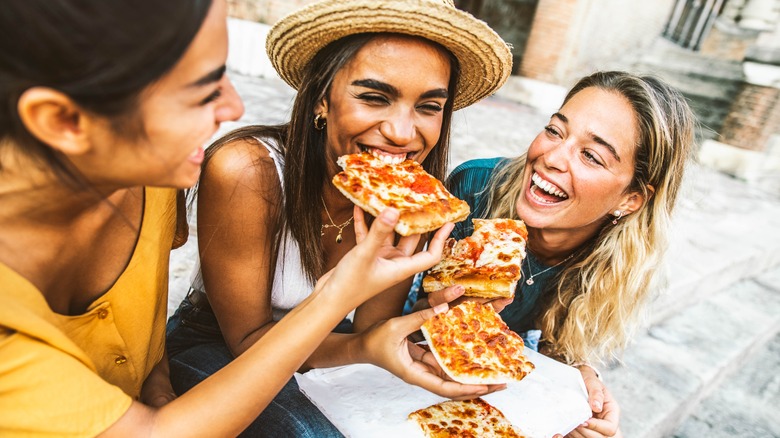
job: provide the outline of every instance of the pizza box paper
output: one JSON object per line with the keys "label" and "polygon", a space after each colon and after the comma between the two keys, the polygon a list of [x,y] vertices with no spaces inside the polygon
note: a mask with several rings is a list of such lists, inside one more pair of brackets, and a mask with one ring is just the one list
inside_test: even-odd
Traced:
{"label": "pizza box paper", "polygon": [[[419,387],[405,383],[384,369],[369,364],[356,364],[341,367],[316,369],[303,374],[296,373],[295,377],[301,389],[340,431],[349,438],[414,437],[423,437],[421,428],[407,419],[408,413],[447,400]],[[548,438],[557,433],[564,435],[591,417],[585,386],[578,370],[526,348],[525,355],[537,367],[521,381],[508,384],[506,389],[481,397],[486,401],[497,408],[516,426],[531,438]]]}

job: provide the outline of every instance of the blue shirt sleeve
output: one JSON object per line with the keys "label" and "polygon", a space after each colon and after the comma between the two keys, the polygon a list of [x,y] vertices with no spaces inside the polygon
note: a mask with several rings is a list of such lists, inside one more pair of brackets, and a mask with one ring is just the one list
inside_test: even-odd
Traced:
{"label": "blue shirt sleeve", "polygon": [[455,228],[450,236],[459,240],[471,235],[473,231],[472,218],[484,218],[487,214],[488,192],[491,178],[495,171],[505,159],[501,158],[472,159],[460,165],[448,176],[446,183],[447,188],[454,196],[467,202],[471,209],[469,216],[463,221],[456,224]]}

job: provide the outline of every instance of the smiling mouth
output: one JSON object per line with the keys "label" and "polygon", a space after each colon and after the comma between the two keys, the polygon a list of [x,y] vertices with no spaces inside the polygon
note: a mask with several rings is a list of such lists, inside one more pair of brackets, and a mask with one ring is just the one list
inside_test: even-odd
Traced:
{"label": "smiling mouth", "polygon": [[359,145],[361,152],[366,152],[388,164],[394,165],[399,164],[407,159],[411,158],[411,153],[401,153],[393,154],[376,148]]}
{"label": "smiling mouth", "polygon": [[531,181],[530,192],[534,199],[541,203],[552,204],[566,200],[569,197],[567,193],[552,183],[544,179],[535,172],[532,174]]}

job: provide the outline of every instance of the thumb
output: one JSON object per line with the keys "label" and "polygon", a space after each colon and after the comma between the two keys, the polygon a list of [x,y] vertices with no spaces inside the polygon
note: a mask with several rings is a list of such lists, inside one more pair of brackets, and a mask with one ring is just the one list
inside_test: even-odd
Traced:
{"label": "thumb", "polygon": [[396,209],[388,207],[381,212],[373,222],[365,239],[361,242],[361,246],[367,251],[374,254],[384,243],[388,237],[394,233],[394,228],[398,221],[399,217],[399,213]]}
{"label": "thumb", "polygon": [[424,323],[438,314],[446,312],[449,308],[447,303],[443,303],[431,308],[427,308],[398,318],[397,322],[400,329],[404,331],[407,335],[412,333],[419,329]]}

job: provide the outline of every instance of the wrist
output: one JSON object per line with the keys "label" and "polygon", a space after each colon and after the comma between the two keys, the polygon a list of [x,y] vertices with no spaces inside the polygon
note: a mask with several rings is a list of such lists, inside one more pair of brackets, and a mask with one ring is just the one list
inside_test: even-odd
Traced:
{"label": "wrist", "polygon": [[597,379],[602,380],[601,374],[597,368],[586,362],[577,362],[570,365],[570,366],[574,367],[580,370],[581,372],[582,368],[589,368],[594,374]]}
{"label": "wrist", "polygon": [[365,363],[371,363],[366,356],[366,350],[364,344],[364,336],[358,333],[357,333],[347,335],[346,341],[344,344],[344,350],[346,353],[346,362],[350,364]]}

